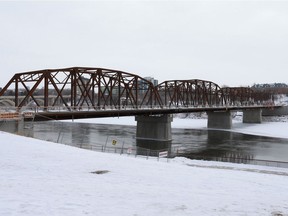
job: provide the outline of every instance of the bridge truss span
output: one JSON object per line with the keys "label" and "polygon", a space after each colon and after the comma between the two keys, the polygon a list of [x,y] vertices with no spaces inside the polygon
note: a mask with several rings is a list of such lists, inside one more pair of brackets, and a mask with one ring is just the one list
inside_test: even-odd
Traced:
{"label": "bridge truss span", "polygon": [[274,103],[272,93],[270,92],[265,92],[255,89],[248,87],[222,87],[222,90],[225,96],[226,100],[228,106],[245,106],[269,104],[273,104]]}
{"label": "bridge truss span", "polygon": [[21,108],[27,106],[44,107],[44,108],[60,106],[69,111],[76,109],[81,109],[86,108],[95,110],[100,109],[111,108],[120,109],[128,106],[134,109],[143,108],[148,108],[154,106],[161,106],[162,102],[156,89],[150,81],[133,74],[121,71],[100,68],[72,67],[74,68],[54,69],[20,73],[15,74],[7,84],[0,92],[1,97],[7,90],[13,88],[15,107]]}
{"label": "bridge truss span", "polygon": [[178,106],[187,107],[196,107],[200,106],[205,107],[219,106],[223,106],[227,103],[221,88],[216,84],[210,81],[195,79],[190,80],[175,80],[165,81],[161,83],[157,86],[158,91],[165,105],[169,107],[173,106],[180,107]]}
{"label": "bridge truss span", "polygon": [[102,117],[140,115],[154,115],[195,112],[222,111],[242,109],[252,109],[261,107],[273,107],[273,103],[271,93],[245,87],[234,87],[220,88],[217,84],[210,81],[196,79],[182,80],[173,80],[165,81],[156,86],[148,80],[137,75],[117,70],[101,68],[83,67],[70,67],[72,68],[50,69],[19,73],[16,73],[6,85],[0,91],[0,111],[4,109],[16,110],[18,112],[34,112],[39,116],[44,114],[50,118],[62,119],[75,118]]}

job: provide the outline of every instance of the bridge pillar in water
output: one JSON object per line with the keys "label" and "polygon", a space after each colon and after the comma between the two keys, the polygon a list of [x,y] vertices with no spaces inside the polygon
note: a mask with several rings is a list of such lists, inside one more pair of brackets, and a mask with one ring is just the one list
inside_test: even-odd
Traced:
{"label": "bridge pillar in water", "polygon": [[226,129],[231,129],[232,127],[232,116],[230,111],[216,111],[214,112],[207,112],[208,116],[208,120],[207,127],[209,128]]}
{"label": "bridge pillar in water", "polygon": [[147,154],[147,149],[149,149],[150,154],[148,155],[154,156],[158,156],[159,151],[167,149],[170,149],[172,141],[171,127],[171,123],[173,120],[173,115],[154,115],[152,116],[136,116],[135,119],[137,122],[136,136],[137,154]]}
{"label": "bridge pillar in water", "polygon": [[249,109],[251,110],[247,109],[249,110],[243,110],[243,123],[261,123],[262,121],[262,109]]}

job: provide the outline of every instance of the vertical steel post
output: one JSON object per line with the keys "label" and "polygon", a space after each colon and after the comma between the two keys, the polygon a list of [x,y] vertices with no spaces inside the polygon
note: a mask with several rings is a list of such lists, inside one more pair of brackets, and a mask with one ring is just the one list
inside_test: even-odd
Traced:
{"label": "vertical steel post", "polygon": [[19,89],[18,81],[19,77],[17,76],[15,76],[15,81],[14,79],[15,85],[15,107],[18,107],[19,101],[19,91],[18,87]]}
{"label": "vertical steel post", "polygon": [[49,71],[45,71],[44,74],[45,72],[44,79],[44,110],[46,111],[48,107],[49,97],[48,99],[49,95],[48,93],[49,91],[49,86],[48,88],[49,82],[48,76],[50,76]]}

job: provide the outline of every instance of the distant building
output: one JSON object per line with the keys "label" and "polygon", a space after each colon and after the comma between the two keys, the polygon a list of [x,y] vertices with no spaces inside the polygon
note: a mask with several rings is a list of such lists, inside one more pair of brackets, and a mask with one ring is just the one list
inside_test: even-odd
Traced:
{"label": "distant building", "polygon": [[152,82],[153,85],[156,86],[158,85],[158,80],[153,78],[154,77],[145,77],[143,78],[151,82]]}
{"label": "distant building", "polygon": [[144,93],[145,91],[149,89],[149,84],[145,81],[146,79],[147,81],[151,82],[154,86],[157,86],[158,84],[158,80],[157,80],[152,77],[144,77],[144,78],[145,80],[144,80],[140,80],[140,83],[138,84],[139,88],[140,91]]}

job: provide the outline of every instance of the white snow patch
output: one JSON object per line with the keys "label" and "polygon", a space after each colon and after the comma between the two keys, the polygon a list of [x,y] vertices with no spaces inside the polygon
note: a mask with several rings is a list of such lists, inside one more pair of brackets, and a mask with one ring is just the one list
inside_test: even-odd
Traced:
{"label": "white snow patch", "polygon": [[[183,158],[176,158],[168,163],[164,160],[157,161],[120,155],[96,152],[34,139],[0,132],[1,147],[0,156],[0,215],[27,216],[50,215],[72,216],[87,215],[127,215],[150,216],[169,215],[173,216],[192,215],[258,215],[288,215],[288,169],[202,161],[194,161]],[[101,174],[94,173],[98,171],[108,171]]]}
{"label": "white snow patch", "polygon": [[[83,215],[139,215],[156,215],[180,216],[189,215],[217,215],[221,216],[230,215],[288,215],[288,169],[208,161],[192,160],[180,157],[168,161],[163,159],[159,162],[131,156],[96,152],[15,135],[0,132],[1,147],[0,156],[0,215],[27,216],[50,215],[74,216]],[[260,124],[243,124],[235,117],[231,131],[268,136],[288,138],[286,130],[288,122],[264,122]],[[207,129],[207,119],[173,118],[172,128],[184,128]],[[77,122],[128,125],[137,125],[133,117],[122,117],[120,118],[107,118],[76,120]]]}

